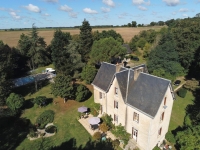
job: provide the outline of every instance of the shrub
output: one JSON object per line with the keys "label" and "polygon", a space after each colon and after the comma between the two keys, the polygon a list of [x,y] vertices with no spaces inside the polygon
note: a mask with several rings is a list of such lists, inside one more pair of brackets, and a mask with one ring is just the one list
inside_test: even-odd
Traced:
{"label": "shrub", "polygon": [[80,102],[86,100],[88,96],[90,93],[89,89],[84,86],[85,85],[79,84],[81,85],[78,85],[76,93],[76,100]]}
{"label": "shrub", "polygon": [[45,105],[47,97],[46,99],[46,96],[40,96],[36,97],[33,101],[34,103],[40,106]]}
{"label": "shrub", "polygon": [[184,119],[184,126],[189,127],[193,126],[192,125],[191,119],[190,118],[188,114],[187,114]]}
{"label": "shrub", "polygon": [[33,128],[31,128],[29,134],[30,137],[33,138],[38,137],[38,135]]}
{"label": "shrub", "polygon": [[183,99],[186,95],[187,91],[185,88],[180,88],[182,89],[179,89],[178,93],[177,91],[178,96],[182,97]]}
{"label": "shrub", "polygon": [[114,149],[115,150],[116,148],[117,150],[120,144],[120,141],[117,139],[115,139],[112,143],[112,145]]}
{"label": "shrub", "polygon": [[57,128],[55,126],[51,125],[52,126],[49,126],[44,130],[48,133],[56,133],[57,132]]}
{"label": "shrub", "polygon": [[194,92],[198,87],[199,89],[199,81],[195,80],[197,79],[192,78],[191,80],[187,80],[186,84],[184,84],[184,88],[188,90]]}
{"label": "shrub", "polygon": [[105,122],[102,123],[102,125],[101,123],[99,127],[102,132],[107,132],[109,128]]}
{"label": "shrub", "polygon": [[91,114],[94,116],[98,116],[99,113],[98,112],[95,108],[91,108]]}
{"label": "shrub", "polygon": [[100,118],[104,121],[102,122],[105,122],[108,127],[111,128],[113,127],[113,122],[112,124],[113,119],[112,119],[111,115],[106,114]]}
{"label": "shrub", "polygon": [[22,96],[14,93],[11,93],[7,99],[6,98],[6,103],[9,108],[13,111],[17,112],[23,105],[25,100]]}
{"label": "shrub", "polygon": [[168,131],[165,137],[168,142],[175,144],[176,142],[174,135],[169,131]]}
{"label": "shrub", "polygon": [[154,150],[159,150],[161,149],[157,146],[152,149]]}
{"label": "shrub", "polygon": [[38,128],[42,128],[42,129],[49,123],[53,122],[54,118],[54,112],[51,110],[47,110],[45,111],[37,118],[36,123],[37,125],[38,123]]}
{"label": "shrub", "polygon": [[93,139],[96,140],[100,140],[101,138],[101,133],[99,132],[95,132],[93,136]]}

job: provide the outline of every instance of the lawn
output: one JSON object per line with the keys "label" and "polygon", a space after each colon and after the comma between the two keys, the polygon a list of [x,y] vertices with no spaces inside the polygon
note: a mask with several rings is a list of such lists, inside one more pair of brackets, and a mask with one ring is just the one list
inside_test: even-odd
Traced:
{"label": "lawn", "polygon": [[169,131],[171,131],[175,129],[179,126],[182,126],[184,121],[184,118],[186,114],[186,111],[185,110],[188,104],[193,104],[194,97],[192,93],[188,91],[185,98],[182,98],[177,95],[176,96],[176,100],[174,101],[171,117],[169,128]]}
{"label": "lawn", "polygon": [[[51,94],[50,84],[40,89],[38,92],[31,94],[31,88],[25,87],[23,87],[23,90],[29,90],[26,92],[22,92],[23,96],[24,95],[27,102],[31,99],[41,95],[47,96],[47,97],[52,99],[57,102],[57,104],[51,103],[46,106],[47,107],[39,108],[38,106],[34,105],[33,107],[25,109],[24,112],[21,117],[25,118],[30,119],[31,123],[34,124],[36,120],[37,117],[45,110],[52,110],[56,113],[55,114],[54,122],[53,122],[58,129],[57,134],[53,136],[48,138],[33,140],[35,141],[31,141],[27,138],[22,141],[16,149],[18,150],[27,149],[48,149],[52,147],[63,145],[64,142],[65,144],[65,149],[70,146],[74,144],[78,147],[83,146],[84,147],[91,137],[89,134],[78,121],[77,119],[78,115],[77,108],[81,106],[87,106],[91,108],[94,104],[93,95],[86,101],[80,103],[73,100],[70,100],[65,103],[62,102],[64,101],[60,98],[54,98]],[[91,85],[89,88],[92,89]],[[19,88],[17,91],[18,91],[19,94]],[[34,85],[32,85],[33,89]],[[30,84],[29,87],[31,86]]]}

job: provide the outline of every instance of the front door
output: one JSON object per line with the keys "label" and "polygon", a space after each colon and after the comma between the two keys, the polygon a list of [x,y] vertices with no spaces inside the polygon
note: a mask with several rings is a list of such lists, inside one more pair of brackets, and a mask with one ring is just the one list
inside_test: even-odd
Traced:
{"label": "front door", "polygon": [[137,142],[138,131],[139,130],[137,130],[132,127],[132,138],[136,140]]}

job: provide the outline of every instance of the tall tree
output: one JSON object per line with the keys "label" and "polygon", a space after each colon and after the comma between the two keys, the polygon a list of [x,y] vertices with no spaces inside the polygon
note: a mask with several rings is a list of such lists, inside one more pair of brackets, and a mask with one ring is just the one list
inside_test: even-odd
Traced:
{"label": "tall tree", "polygon": [[13,93],[12,92],[6,100],[6,103],[11,110],[15,112],[17,112],[23,105],[25,100],[24,97],[23,97],[20,95]]}
{"label": "tall tree", "polygon": [[74,99],[75,97],[75,91],[76,93],[75,89],[74,84],[73,84],[71,76],[59,75],[57,75],[55,79],[55,83],[53,83],[51,88],[52,92],[53,95],[55,96],[59,96],[64,99],[64,101],[65,103],[65,100],[70,99]]}
{"label": "tall tree", "polygon": [[81,47],[80,49],[80,53],[82,56],[83,61],[86,61],[87,62],[89,57],[89,53],[90,53],[93,42],[92,31],[92,29],[89,23],[85,18],[83,22],[82,21],[82,26],[80,28],[80,43]]}
{"label": "tall tree", "polygon": [[136,27],[137,26],[137,22],[136,21],[132,21],[131,24],[132,27]]}
{"label": "tall tree", "polygon": [[29,67],[34,70],[36,68],[39,66],[43,66],[49,64],[50,62],[50,60],[47,55],[46,50],[46,43],[42,37],[38,36],[37,28],[36,28],[33,23],[32,30],[29,35],[26,35],[22,34],[18,43],[18,47],[21,53],[22,54],[29,58],[28,63]]}
{"label": "tall tree", "polygon": [[70,33],[65,33],[60,30],[58,30],[54,33],[54,37],[51,43],[52,55],[53,63],[57,72],[64,75],[69,75],[73,76],[75,72],[75,71],[79,71],[83,66],[84,65],[81,60],[81,56],[79,53],[80,49],[80,45],[76,42],[74,41],[70,41],[71,39]]}
{"label": "tall tree", "polygon": [[96,63],[98,62],[105,61],[110,62],[112,57],[124,56],[126,53],[126,48],[123,47],[120,42],[119,42],[113,38],[111,37],[107,38],[101,39],[99,41],[95,41],[93,44],[92,49],[90,55],[90,59],[92,63]]}
{"label": "tall tree", "polygon": [[14,58],[12,56],[12,52],[11,48],[7,45],[3,45],[5,44],[1,41],[0,42],[0,105],[4,105],[7,97],[11,91],[12,82],[11,84],[10,79],[12,78],[14,66]]}

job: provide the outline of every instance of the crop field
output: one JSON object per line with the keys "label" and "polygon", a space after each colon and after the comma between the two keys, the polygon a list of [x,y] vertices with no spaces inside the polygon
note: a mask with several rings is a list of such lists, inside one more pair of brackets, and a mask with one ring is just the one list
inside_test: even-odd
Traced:
{"label": "crop field", "polygon": [[[114,30],[122,36],[124,40],[124,42],[129,42],[133,36],[137,35],[140,31],[144,30],[153,29],[157,31],[161,29],[164,26],[154,26],[152,27],[141,27],[135,28],[127,27],[109,28],[95,28],[91,31],[96,31],[97,29],[100,33],[101,32],[104,30],[109,30],[113,29]],[[30,32],[30,30],[26,30],[28,31],[0,31],[0,40],[1,40],[6,44],[7,44],[11,47],[16,47],[22,33],[27,34],[31,33]],[[48,45],[49,45],[53,37],[54,31],[56,30],[52,29],[38,29],[39,35],[44,38],[47,44]],[[71,35],[79,34],[80,33],[80,29],[76,28],[72,28],[74,29],[65,29],[61,31],[66,32],[70,32]]]}

